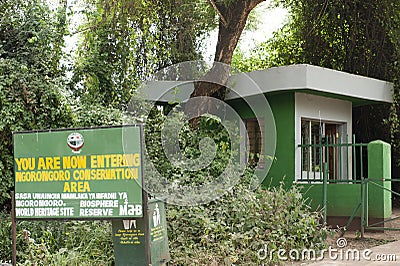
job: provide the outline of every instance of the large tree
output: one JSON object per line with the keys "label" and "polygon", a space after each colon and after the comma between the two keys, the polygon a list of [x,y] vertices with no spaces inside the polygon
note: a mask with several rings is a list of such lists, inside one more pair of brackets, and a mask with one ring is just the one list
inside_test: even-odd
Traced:
{"label": "large tree", "polygon": [[[119,1],[103,0],[87,0],[88,10],[93,10],[87,13],[88,23],[82,26],[84,40],[79,50],[73,85],[74,89],[80,97],[110,105],[124,107],[136,85],[150,74],[171,64],[202,58],[200,50],[201,40],[215,24],[215,18],[218,18],[218,39],[214,60],[228,66],[223,68],[216,65],[207,74],[218,83],[225,84],[228,78],[233,54],[251,11],[264,0],[201,0],[188,2],[180,0]],[[210,83],[197,83],[192,97],[201,96],[213,96],[223,99],[225,95],[224,86]]]}

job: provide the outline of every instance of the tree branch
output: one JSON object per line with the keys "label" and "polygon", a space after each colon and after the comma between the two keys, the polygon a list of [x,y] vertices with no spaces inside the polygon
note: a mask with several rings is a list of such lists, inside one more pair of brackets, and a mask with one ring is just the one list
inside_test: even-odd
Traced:
{"label": "tree branch", "polygon": [[227,27],[228,24],[226,20],[218,8],[213,0],[208,0],[209,2],[215,10],[219,16],[224,26]]}

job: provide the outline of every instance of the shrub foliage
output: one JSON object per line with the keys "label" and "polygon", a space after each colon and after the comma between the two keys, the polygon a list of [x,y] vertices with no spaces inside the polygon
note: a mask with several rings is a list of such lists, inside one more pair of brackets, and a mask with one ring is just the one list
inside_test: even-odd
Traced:
{"label": "shrub foliage", "polygon": [[260,188],[254,191],[248,188],[247,182],[242,182],[218,200],[205,205],[190,207],[183,207],[169,206],[167,214],[168,230],[173,265],[247,265],[274,264],[279,263],[276,252],[266,258],[260,257],[258,251],[268,245],[268,250],[284,249],[288,251],[292,249],[302,250],[312,248],[317,251],[324,248],[327,234],[327,229],[319,224],[320,213],[311,211],[298,188],[294,187],[287,190],[282,186],[268,190]]}

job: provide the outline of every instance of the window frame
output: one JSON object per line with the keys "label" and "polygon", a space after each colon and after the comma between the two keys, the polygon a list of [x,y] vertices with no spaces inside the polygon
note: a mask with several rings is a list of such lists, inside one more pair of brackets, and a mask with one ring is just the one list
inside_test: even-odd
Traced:
{"label": "window frame", "polygon": [[[328,178],[339,180],[348,179],[349,174],[342,171],[347,168],[348,163],[345,157],[338,153],[345,153],[344,147],[334,146],[339,143],[344,143],[344,133],[347,126],[346,122],[322,120],[301,117],[300,128],[301,145],[311,145],[307,147],[301,147],[300,156],[300,179],[321,181],[323,177],[323,167],[326,162],[328,165]],[[327,136],[327,125],[335,127],[333,135]],[[317,124],[318,128],[318,131],[313,130]],[[327,140],[329,144],[326,143]]]}
{"label": "window frame", "polygon": [[[246,163],[249,165],[257,165],[257,169],[264,169],[266,165],[265,150],[265,125],[264,118],[250,118],[246,119],[243,119],[248,138],[245,138],[245,148],[246,154],[245,152]],[[255,142],[252,146],[251,141],[251,137],[249,131],[249,124],[252,123],[254,127],[252,129],[256,131],[255,138]],[[254,154],[254,158],[250,158],[250,154]],[[253,147],[256,150],[251,151]],[[253,162],[250,160],[254,160]]]}

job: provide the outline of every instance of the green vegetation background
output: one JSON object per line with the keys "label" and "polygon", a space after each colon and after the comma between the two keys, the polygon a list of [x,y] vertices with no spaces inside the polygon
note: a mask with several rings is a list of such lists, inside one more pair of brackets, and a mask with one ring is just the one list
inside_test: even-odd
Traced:
{"label": "green vegetation background", "polygon": [[[10,192],[13,187],[12,131],[121,124],[122,114],[140,82],[156,71],[172,64],[188,60],[201,59],[203,39],[219,23],[214,9],[205,1],[164,0],[136,1],[83,0],[84,8],[79,11],[69,9],[64,0],[56,10],[50,10],[44,1],[9,0],[0,2],[0,206],[2,212],[0,223],[0,259],[10,260]],[[289,10],[288,22],[271,40],[257,46],[249,55],[237,50],[232,65],[243,72],[274,66],[298,63],[308,63],[391,81],[395,84],[393,106],[371,106],[353,110],[355,117],[353,126],[360,142],[366,142],[378,138],[391,142],[394,152],[394,166],[399,162],[399,122],[400,2],[395,0],[346,1],[274,0],[273,5],[281,5]],[[256,252],[265,242],[274,247],[294,248],[311,247],[321,248],[327,231],[318,224],[319,214],[310,211],[297,188],[284,188],[249,190],[247,173],[238,185],[217,201],[205,205],[189,208],[168,206],[168,219],[171,251],[174,265],[199,265],[214,261],[219,264],[251,264],[257,261]],[[113,261],[110,224],[102,221],[86,222],[24,222],[18,224],[18,258],[20,263],[46,265],[110,265]],[[64,52],[64,36],[76,33],[69,32],[70,16],[77,12],[86,19],[77,31],[82,35],[75,55]],[[187,145],[188,155],[196,153],[195,145]],[[259,23],[268,23],[268,17],[259,17]],[[202,173],[194,176],[201,181]]]}

